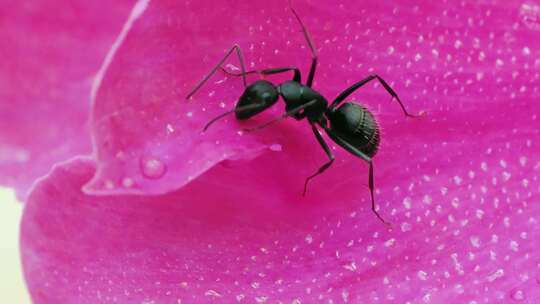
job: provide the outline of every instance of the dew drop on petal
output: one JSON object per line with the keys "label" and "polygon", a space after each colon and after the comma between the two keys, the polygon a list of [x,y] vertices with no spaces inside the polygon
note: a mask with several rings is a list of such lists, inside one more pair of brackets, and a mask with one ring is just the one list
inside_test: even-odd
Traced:
{"label": "dew drop on petal", "polygon": [[127,177],[122,179],[122,186],[126,187],[124,188],[129,188],[133,187],[134,183],[134,180],[131,178]]}
{"label": "dew drop on petal", "polygon": [[512,300],[517,301],[521,301],[525,300],[525,295],[523,291],[519,289],[514,289],[513,291],[512,289],[510,296]]}
{"label": "dew drop on petal", "polygon": [[404,232],[410,231],[412,228],[411,224],[406,222],[403,222],[401,225],[401,230]]}
{"label": "dew drop on petal", "polygon": [[279,144],[273,144],[269,146],[269,148],[271,151],[278,152],[282,151],[282,146]]}
{"label": "dew drop on petal", "polygon": [[222,297],[222,295],[218,292],[214,290],[210,290],[212,289],[205,291],[205,296],[212,297]]}
{"label": "dew drop on petal", "polygon": [[143,174],[145,177],[154,179],[162,177],[165,173],[166,171],[166,165],[160,160],[154,157],[142,157],[140,161],[141,170]]}
{"label": "dew drop on petal", "polygon": [[463,285],[461,284],[456,284],[454,287],[454,291],[458,294],[463,294],[465,290]]}
{"label": "dew drop on petal", "polygon": [[115,185],[113,181],[111,180],[105,180],[104,183],[104,187],[105,189],[109,189],[110,190],[115,188]]}

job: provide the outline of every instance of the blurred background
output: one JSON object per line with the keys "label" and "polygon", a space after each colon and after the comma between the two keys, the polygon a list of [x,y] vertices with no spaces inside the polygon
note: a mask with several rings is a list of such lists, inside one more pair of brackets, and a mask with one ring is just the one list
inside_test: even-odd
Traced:
{"label": "blurred background", "polygon": [[1,275],[0,276],[0,303],[28,304],[31,303],[25,287],[23,278],[19,252],[19,224],[23,205],[16,200],[14,191],[10,188],[0,187],[0,223],[2,223],[2,227],[0,231],[0,266]]}

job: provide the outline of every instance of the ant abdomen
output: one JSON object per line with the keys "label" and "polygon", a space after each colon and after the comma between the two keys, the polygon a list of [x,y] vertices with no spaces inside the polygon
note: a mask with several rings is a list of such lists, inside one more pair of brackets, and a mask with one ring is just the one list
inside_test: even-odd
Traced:
{"label": "ant abdomen", "polygon": [[[380,141],[380,136],[379,127],[372,113],[366,108],[358,104],[346,102],[336,109],[328,112],[327,115],[330,122],[330,127],[335,134],[344,139],[350,144],[361,151],[369,157],[373,157],[377,152]],[[345,150],[350,150],[344,146]]]}

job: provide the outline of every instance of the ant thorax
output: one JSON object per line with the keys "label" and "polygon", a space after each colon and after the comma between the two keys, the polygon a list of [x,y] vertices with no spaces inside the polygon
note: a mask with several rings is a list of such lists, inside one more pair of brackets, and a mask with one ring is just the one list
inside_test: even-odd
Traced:
{"label": "ant thorax", "polygon": [[286,105],[286,111],[292,111],[296,108],[308,105],[301,111],[294,116],[297,119],[301,119],[307,117],[312,122],[319,122],[327,108],[328,104],[327,100],[319,93],[311,88],[295,81],[291,80],[283,83],[278,87],[278,91],[282,97]]}

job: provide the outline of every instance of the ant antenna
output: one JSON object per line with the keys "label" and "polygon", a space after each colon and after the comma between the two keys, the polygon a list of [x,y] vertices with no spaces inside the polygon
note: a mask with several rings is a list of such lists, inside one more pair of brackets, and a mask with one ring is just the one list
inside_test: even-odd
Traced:
{"label": "ant antenna", "polygon": [[296,19],[300,25],[302,29],[302,31],[310,49],[312,54],[312,63],[310,69],[309,75],[306,84],[309,87],[313,86],[312,85],[318,60],[318,55],[313,43],[312,39],[310,34],[292,5],[292,0],[289,0],[289,6]]}

